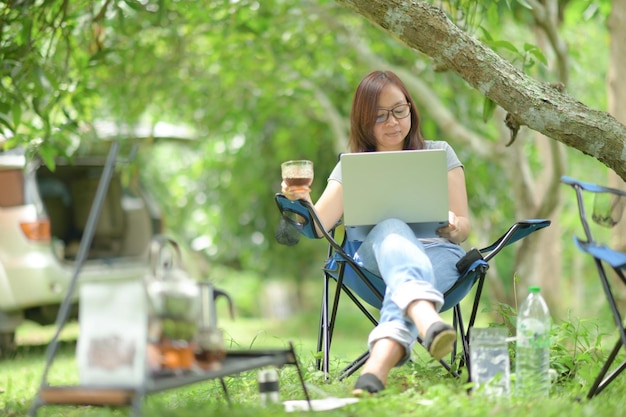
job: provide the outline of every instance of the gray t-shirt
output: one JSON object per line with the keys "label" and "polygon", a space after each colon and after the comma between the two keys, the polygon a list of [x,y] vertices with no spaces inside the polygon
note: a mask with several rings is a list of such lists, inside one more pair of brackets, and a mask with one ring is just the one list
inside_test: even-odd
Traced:
{"label": "gray t-shirt", "polygon": [[[424,149],[428,150],[437,149],[443,149],[446,151],[447,159],[447,166],[449,171],[457,167],[463,167],[462,163],[461,163],[452,147],[445,141],[438,141],[426,140]],[[329,176],[328,180],[334,180],[342,183],[341,162],[339,161]]]}

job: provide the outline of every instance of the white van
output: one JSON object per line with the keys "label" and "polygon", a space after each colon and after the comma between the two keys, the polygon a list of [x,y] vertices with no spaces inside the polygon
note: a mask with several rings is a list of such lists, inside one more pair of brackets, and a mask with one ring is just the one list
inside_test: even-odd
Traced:
{"label": "white van", "polygon": [[[107,152],[72,157],[71,161],[58,159],[53,171],[36,158],[29,159],[22,149],[3,150],[0,143],[0,357],[5,356],[15,349],[15,330],[26,319],[42,324],[54,324],[59,307],[65,296],[74,273],[80,243],[85,231],[89,214],[106,161]],[[93,239],[78,279],[131,279],[148,274],[148,244],[154,235],[161,232],[161,218],[157,208],[138,182],[136,176],[130,176],[118,163],[103,201],[100,216],[94,227]],[[74,303],[74,317],[78,309]]]}

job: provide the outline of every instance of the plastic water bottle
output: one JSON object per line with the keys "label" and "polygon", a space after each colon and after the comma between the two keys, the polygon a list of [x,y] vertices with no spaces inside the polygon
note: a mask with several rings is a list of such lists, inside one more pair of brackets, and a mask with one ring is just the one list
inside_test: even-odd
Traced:
{"label": "plastic water bottle", "polygon": [[524,397],[540,397],[549,395],[551,381],[550,376],[550,338],[549,340],[551,321],[549,310],[545,301],[540,292],[540,288],[536,286],[530,286],[528,296],[519,308],[517,320],[516,355],[516,395]]}

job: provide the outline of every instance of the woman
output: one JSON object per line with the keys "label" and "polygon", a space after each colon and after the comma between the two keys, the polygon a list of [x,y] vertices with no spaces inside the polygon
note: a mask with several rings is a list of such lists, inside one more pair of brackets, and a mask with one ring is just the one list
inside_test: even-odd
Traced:
{"label": "woman", "polygon": [[[438,230],[439,239],[417,239],[408,225],[396,219],[384,220],[372,229],[356,253],[364,267],[382,277],[386,285],[379,324],[370,334],[368,342],[370,354],[355,385],[353,393],[359,395],[365,392],[374,393],[384,389],[390,369],[405,363],[410,357],[412,346],[419,334],[433,357],[439,359],[451,352],[456,340],[456,333],[452,327],[444,322],[438,312],[443,303],[443,293],[460,278],[455,264],[465,253],[459,245],[469,236],[470,228],[464,170],[453,149],[444,141],[425,141],[420,134],[420,120],[417,108],[403,82],[391,71],[374,71],[365,77],[358,86],[354,96],[350,118],[351,124],[349,147],[351,152],[377,152],[422,149],[446,149],[448,165],[449,201],[450,208],[448,225]],[[329,230],[339,221],[343,213],[343,200],[340,162],[329,177],[325,190],[314,206],[324,226]],[[309,188],[288,187],[283,181],[282,192],[287,198],[311,200]]]}

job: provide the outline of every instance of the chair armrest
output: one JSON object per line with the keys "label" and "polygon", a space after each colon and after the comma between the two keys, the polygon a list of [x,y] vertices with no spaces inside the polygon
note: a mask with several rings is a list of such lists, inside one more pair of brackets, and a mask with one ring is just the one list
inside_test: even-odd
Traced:
{"label": "chair armrest", "polygon": [[490,245],[480,250],[480,252],[487,262],[497,254],[503,248],[519,240],[524,238],[533,233],[550,225],[551,221],[547,219],[529,219],[517,222],[510,227],[503,235]]}
{"label": "chair armrest", "polygon": [[[344,250],[341,244],[337,242],[334,236],[334,230],[340,223],[336,225],[329,231],[325,229],[313,205],[309,202],[305,200],[289,200],[282,194],[279,193],[274,196],[283,217],[295,227],[305,236],[311,238],[325,238],[333,249],[338,253],[348,259],[348,262],[354,262],[348,254]],[[301,223],[296,222],[284,214],[287,212],[292,212],[301,216],[305,221]],[[321,231],[322,235],[320,237],[317,233],[317,229]],[[315,225],[318,226],[316,231]]]}
{"label": "chair armrest", "polygon": [[275,201],[282,216],[286,221],[303,235],[309,238],[316,239],[322,237],[317,235],[314,225],[314,220],[311,215],[311,210],[312,206],[305,200],[291,200],[285,197],[283,194],[277,193],[275,196]]}
{"label": "chair armrest", "polygon": [[561,176],[561,182],[576,188],[577,187],[585,191],[596,193],[603,193],[603,192],[615,194],[621,196],[626,196],[626,191],[608,187],[601,186],[593,183],[583,182],[567,176]]}
{"label": "chair armrest", "polygon": [[456,267],[461,276],[465,275],[472,267],[476,261],[484,259],[482,254],[477,248],[472,248],[471,250],[467,251],[465,255],[456,263]]}

